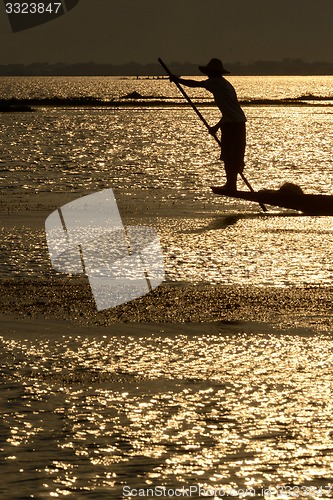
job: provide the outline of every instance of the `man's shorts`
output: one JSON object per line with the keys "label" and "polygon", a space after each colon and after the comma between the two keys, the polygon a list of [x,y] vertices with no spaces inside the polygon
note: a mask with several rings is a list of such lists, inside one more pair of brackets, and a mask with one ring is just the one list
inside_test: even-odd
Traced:
{"label": "man's shorts", "polygon": [[222,136],[221,137],[221,160],[228,166],[238,170],[236,171],[242,171],[244,164],[244,159],[246,143],[246,122],[228,122],[221,125]]}

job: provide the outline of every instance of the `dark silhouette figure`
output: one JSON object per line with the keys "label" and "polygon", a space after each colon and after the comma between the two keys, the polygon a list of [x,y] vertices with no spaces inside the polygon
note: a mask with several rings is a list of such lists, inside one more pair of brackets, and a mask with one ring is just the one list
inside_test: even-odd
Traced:
{"label": "dark silhouette figure", "polygon": [[237,177],[238,173],[242,172],[244,167],[244,158],[246,142],[246,118],[244,113],[239,104],[234,87],[222,76],[228,73],[219,59],[212,58],[206,66],[199,66],[199,70],[204,74],[208,76],[208,79],[201,81],[186,79],[171,75],[169,79],[173,82],[182,84],[189,87],[202,87],[213,94],[216,105],[220,109],[222,116],[217,124],[209,128],[211,134],[214,135],[221,129],[221,159],[224,162],[226,175],[226,184],[222,188],[227,192],[233,192],[237,190]]}

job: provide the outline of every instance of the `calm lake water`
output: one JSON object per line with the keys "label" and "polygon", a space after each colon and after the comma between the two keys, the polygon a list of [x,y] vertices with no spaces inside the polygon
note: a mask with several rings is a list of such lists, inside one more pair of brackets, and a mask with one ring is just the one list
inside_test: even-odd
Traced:
{"label": "calm lake water", "polygon": [[[72,198],[112,187],[120,198],[124,194],[135,197],[138,192],[143,200],[137,210],[138,216],[146,211],[146,204],[161,205],[161,210],[150,223],[158,230],[162,243],[168,280],[176,281],[200,281],[229,284],[249,284],[281,286],[332,283],[332,217],[284,217],[286,211],[273,209],[276,217],[260,217],[258,205],[213,195],[209,186],[224,184],[224,175],[217,146],[191,109],[168,106],[150,106],[149,102],[135,107],[105,108],[80,106],[74,107],[39,107],[35,113],[2,113],[2,126],[0,131],[2,184],[3,192],[26,196],[47,193],[73,193]],[[248,132],[245,175],[255,189],[278,188],[286,181],[298,184],[305,192],[333,194],[332,163],[333,125],[333,108],[329,101],[311,102],[309,106],[244,106],[248,121]],[[172,100],[178,98],[177,89],[166,80],[145,80],[110,78],[2,78],[4,97],[15,96],[20,98],[41,96],[62,98],[95,96],[104,99],[116,98],[138,90],[143,96],[166,96]],[[307,95],[332,97],[333,77],[232,77],[240,98],[260,98],[281,99]],[[25,228],[14,237],[10,230],[4,230],[3,237],[10,247],[10,254],[0,264],[1,275],[39,276],[49,271],[44,232],[32,232]],[[216,122],[218,114],[212,106],[201,109],[210,124]],[[191,214],[191,218],[179,217],[179,206]],[[195,91],[194,96],[200,103],[208,94]],[[27,262],[25,251],[27,247],[34,257]],[[163,208],[167,203],[169,207],[166,218]],[[238,188],[247,189],[240,179]],[[15,248],[10,244],[15,238]]]}
{"label": "calm lake water", "polygon": [[[309,332],[278,332],[267,325],[198,324],[154,325],[116,325],[104,328],[79,328],[62,321],[57,324],[39,318],[26,326],[3,320],[0,408],[2,415],[0,493],[5,500],[64,498],[114,499],[146,497],[237,498],[333,498],[332,335]],[[136,196],[140,203],[133,217],[134,223],[153,204],[155,215],[145,219],[158,230],[164,252],[167,281],[286,287],[332,285],[333,217],[303,217],[273,207],[268,217],[254,204],[213,196],[209,186],[225,182],[218,150],[191,109],[179,107],[177,91],[168,81],[107,78],[0,78],[2,98],[44,97],[117,99],[134,91],[168,100],[173,106],[152,106],[148,103],[133,107],[41,106],[33,113],[1,113],[1,189],[4,201],[11,196],[21,211],[17,218],[9,205],[2,228],[3,251],[0,262],[0,278],[44,279],[54,273],[50,267],[43,229],[29,225],[29,216],[45,208],[45,194],[50,196],[49,209],[58,195],[70,194],[73,198],[112,187],[119,199]],[[307,192],[332,194],[333,107],[329,100],[299,105],[260,105],[256,103],[243,107],[248,119],[248,140],[245,173],[254,188],[279,188],[285,181],[297,183]],[[231,77],[241,99],[285,99],[307,95],[333,98],[333,77]],[[214,107],[204,106],[202,112],[211,124],[219,118]],[[207,95],[195,92],[192,97],[205,105]]]}
{"label": "calm lake water", "polygon": [[[20,335],[8,333],[2,341],[1,442],[2,455],[0,492],[5,499],[92,498],[137,498],[141,488],[146,498],[160,497],[162,486],[169,492],[164,497],[180,497],[179,491],[192,489],[191,498],[204,498],[195,488],[221,491],[209,498],[333,498],[332,466],[333,462],[332,381],[332,338],[327,335],[277,333],[265,326],[257,325],[251,332],[240,325],[116,325],[112,328],[81,330],[59,324],[57,334],[50,335],[50,324],[43,327],[36,322],[34,331]],[[156,494],[146,492],[153,488]]]}

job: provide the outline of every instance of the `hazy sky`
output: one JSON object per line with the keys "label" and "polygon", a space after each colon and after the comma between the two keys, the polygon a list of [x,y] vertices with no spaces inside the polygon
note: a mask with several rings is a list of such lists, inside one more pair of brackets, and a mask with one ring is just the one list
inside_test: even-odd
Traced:
{"label": "hazy sky", "polygon": [[157,57],[162,57],[167,63],[172,61],[199,63],[206,62],[212,57],[218,57],[229,62],[248,62],[258,60],[275,60],[300,58],[307,62],[318,61],[333,62],[333,0],[117,0],[80,0],[79,4],[64,16],[38,27],[12,34],[2,0],[0,6],[0,63],[61,62],[72,62],[123,63],[133,61],[141,63],[155,62]]}

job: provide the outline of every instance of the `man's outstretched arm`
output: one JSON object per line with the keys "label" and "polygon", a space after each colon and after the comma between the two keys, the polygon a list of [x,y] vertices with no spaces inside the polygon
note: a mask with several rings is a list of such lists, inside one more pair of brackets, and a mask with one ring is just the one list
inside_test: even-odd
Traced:
{"label": "man's outstretched arm", "polygon": [[178,83],[188,87],[204,87],[203,83],[202,81],[187,79],[182,78],[175,75],[171,75],[170,77],[170,81],[174,83]]}

